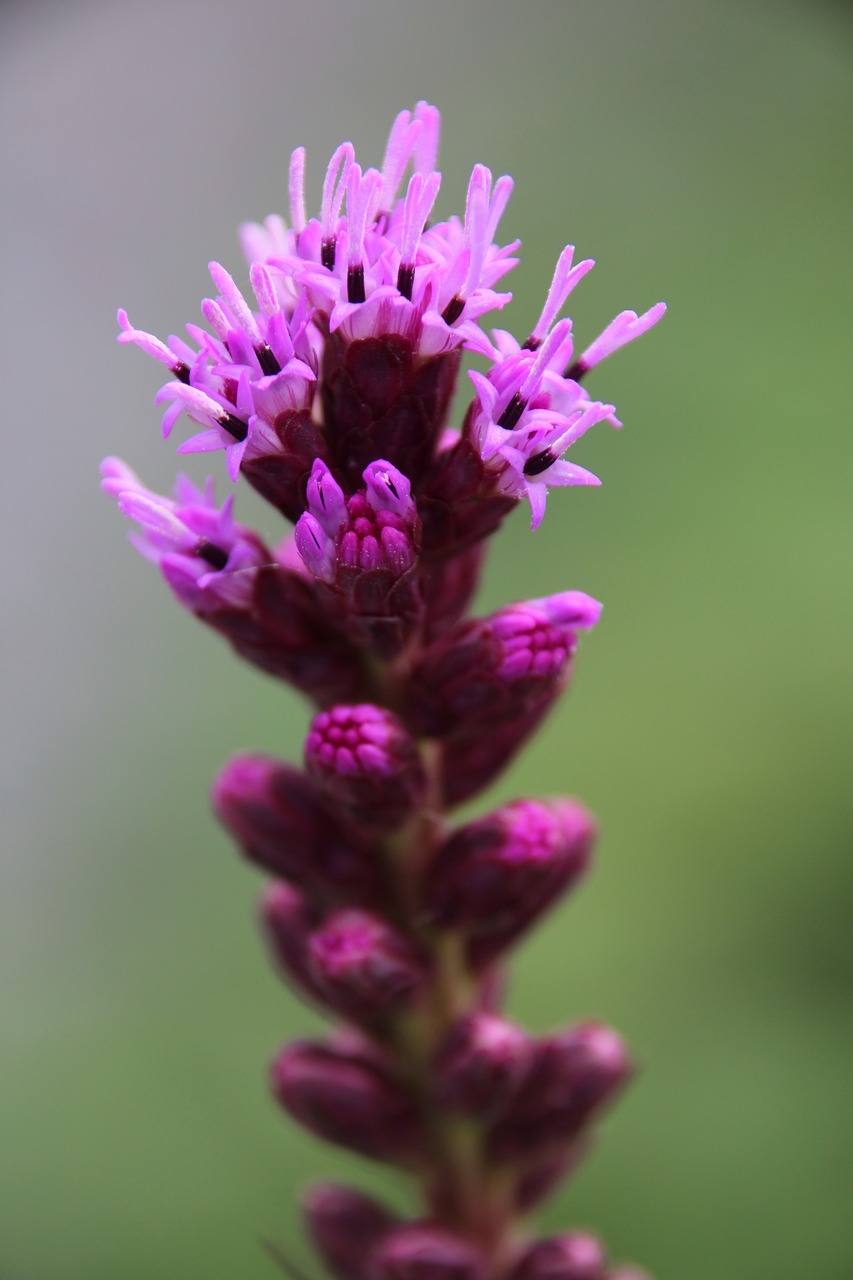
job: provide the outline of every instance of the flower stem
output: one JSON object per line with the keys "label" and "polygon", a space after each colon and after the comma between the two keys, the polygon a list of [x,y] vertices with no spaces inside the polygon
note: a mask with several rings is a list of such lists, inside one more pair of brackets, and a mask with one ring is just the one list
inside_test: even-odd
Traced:
{"label": "flower stem", "polygon": [[437,1094],[435,1070],[436,1052],[455,1024],[480,1006],[481,982],[472,974],[466,959],[464,934],[455,930],[436,930],[423,921],[422,905],[412,897],[421,876],[412,872],[424,869],[446,826],[441,800],[440,755],[433,744],[422,744],[422,756],[430,779],[425,806],[392,846],[392,871],[406,926],[430,956],[430,982],[422,1000],[397,1021],[393,1042],[401,1076],[416,1098],[428,1146],[420,1171],[424,1198],[432,1217],[476,1242],[491,1262],[495,1276],[512,1237],[515,1213],[513,1177],[509,1170],[491,1167],[484,1151],[482,1127],[475,1121],[451,1113]]}

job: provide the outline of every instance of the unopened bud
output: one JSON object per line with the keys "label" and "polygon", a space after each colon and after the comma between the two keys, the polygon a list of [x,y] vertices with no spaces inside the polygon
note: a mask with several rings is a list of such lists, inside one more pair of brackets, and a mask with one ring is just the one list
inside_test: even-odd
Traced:
{"label": "unopened bud", "polygon": [[448,433],[448,446],[441,450],[433,462],[419,504],[422,512],[424,545],[431,555],[454,557],[476,545],[495,532],[504,519],[517,504],[518,499],[498,491],[494,476],[487,469],[478,451],[470,440],[451,437]]}
{"label": "unopened bud", "polygon": [[309,962],[308,944],[312,931],[317,925],[319,913],[295,887],[283,881],[276,881],[269,886],[262,899],[260,912],[262,925],[277,963],[285,976],[313,999],[322,1003],[325,995],[317,982]]}
{"label": "unopened bud", "polygon": [[396,1225],[397,1219],[387,1210],[369,1197],[344,1186],[325,1184],[310,1188],[303,1199],[303,1209],[310,1236],[323,1260],[338,1280],[367,1280],[366,1262],[369,1254],[383,1236]]}
{"label": "unopened bud", "polygon": [[346,908],[333,913],[310,938],[309,949],[311,971],[317,984],[338,1011],[358,1021],[370,1021],[394,1010],[412,999],[423,982],[426,970],[425,962],[412,942],[378,916],[364,911]]}
{"label": "unopened bud", "polygon": [[586,1023],[540,1040],[530,1071],[507,1111],[489,1135],[489,1146],[493,1155],[504,1159],[530,1155],[552,1146],[572,1142],[595,1113],[618,1092],[631,1074],[632,1066],[623,1042],[613,1030],[600,1024]]}
{"label": "unopened bud", "polygon": [[489,959],[516,938],[578,878],[588,865],[596,828],[588,812],[576,802],[558,799],[549,803],[519,800],[456,830],[438,852],[427,874],[425,897],[437,924],[467,930],[476,949],[474,959]]}
{"label": "unopened bud", "polygon": [[425,775],[416,745],[402,723],[389,710],[369,704],[335,706],[316,716],[309,729],[305,746],[306,768],[332,801],[344,807],[360,824],[385,831],[401,825],[422,801],[426,785]]}
{"label": "unopened bud", "polygon": [[500,1113],[530,1068],[536,1043],[518,1026],[500,1017],[484,1013],[475,1013],[458,1023],[448,1035],[440,1048],[436,1065],[437,1092],[440,1100],[449,1108],[467,1115],[493,1118]]}
{"label": "unopened bud", "polygon": [[600,1243],[590,1234],[574,1233],[536,1242],[530,1246],[510,1273],[509,1280],[604,1280],[605,1255]]}
{"label": "unopened bud", "polygon": [[421,358],[407,335],[392,333],[348,340],[343,326],[327,337],[324,350],[321,388],[324,434],[353,486],[365,467],[378,458],[386,459],[409,476],[422,476],[428,470],[437,439],[446,422],[461,357],[461,348]]}
{"label": "unopened bud", "polygon": [[504,769],[538,727],[549,711],[555,696],[552,691],[514,711],[506,710],[484,721],[476,718],[470,724],[464,720],[456,730],[442,741],[441,768],[443,798],[448,807],[460,804],[488,786]]}
{"label": "unopened bud", "polygon": [[520,1212],[526,1213],[547,1197],[570,1176],[587,1153],[591,1142],[585,1134],[556,1153],[550,1152],[526,1165],[516,1185],[515,1202]]}
{"label": "unopened bud", "polygon": [[408,478],[385,460],[377,460],[363,471],[365,487],[347,498],[324,463],[316,461],[307,490],[308,509],[296,524],[295,540],[301,559],[313,575],[329,587],[329,605],[361,643],[387,658],[398,652],[422,614],[422,604],[415,570],[420,542],[420,523]]}
{"label": "unopened bud", "polygon": [[554,596],[510,605],[485,618],[462,623],[432,645],[413,674],[409,714],[419,733],[443,738],[458,728],[461,722],[500,723],[503,719],[556,696],[567,673],[568,663],[577,645],[577,631],[594,625],[601,607],[581,592],[565,592]]}
{"label": "unopened bud", "polygon": [[270,674],[288,681],[322,706],[354,696],[360,685],[361,656],[351,637],[331,620],[318,593],[317,585],[289,567],[275,563],[258,569],[254,576],[251,609],[247,611],[234,609],[221,613],[214,623],[241,656]]}
{"label": "unopened bud", "polygon": [[412,1224],[397,1229],[389,1234],[375,1252],[371,1260],[370,1280],[486,1280],[486,1264],[482,1255],[472,1244],[444,1229],[426,1224]]}
{"label": "unopened bud", "polygon": [[268,872],[303,887],[315,889],[330,897],[374,905],[383,898],[382,876],[376,859],[334,820],[317,785],[298,770],[262,755],[240,755],[231,760],[218,775],[211,793],[216,814],[243,848],[247,857]]}
{"label": "unopened bud", "polygon": [[429,644],[458,623],[469,605],[479,584],[485,552],[485,544],[479,544],[457,556],[430,562],[422,582],[425,618],[424,631],[425,643]]}
{"label": "unopened bud", "polygon": [[422,1141],[417,1113],[412,1101],[377,1060],[348,1046],[298,1041],[284,1049],[274,1061],[272,1069],[272,1088],[277,1099],[290,1114],[307,1128],[323,1139],[377,1159],[405,1162],[417,1153]]}

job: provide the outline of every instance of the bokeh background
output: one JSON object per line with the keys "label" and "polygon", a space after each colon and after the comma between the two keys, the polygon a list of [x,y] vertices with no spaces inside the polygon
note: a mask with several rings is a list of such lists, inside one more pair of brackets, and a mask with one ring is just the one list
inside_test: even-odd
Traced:
{"label": "bokeh background", "polygon": [[[207,810],[208,780],[230,752],[253,745],[296,759],[308,712],[294,695],[246,667],[174,606],[162,582],[126,545],[124,523],[96,488],[101,455],[123,454],[156,489],[169,486],[176,462],[159,437],[155,365],[114,343],[116,304],[157,333],[196,317],[211,256],[238,268],[235,224],[285,206],[287,155],[304,142],[316,201],[327,156],[344,135],[374,164],[395,111],[425,96],[444,111],[442,211],[459,207],[475,160],[518,180],[502,231],[525,242],[508,326],[527,333],[566,240],[600,262],[572,299],[580,345],[622,308],[670,303],[662,326],[595,372],[591,390],[615,401],[627,425],[621,435],[600,427],[574,454],[605,479],[601,490],[557,492],[535,537],[520,513],[496,542],[481,605],[577,586],[606,601],[603,624],[585,643],[572,696],[492,797],[568,790],[584,797],[604,821],[596,874],[519,953],[511,1010],[536,1029],[595,1014],[621,1028],[644,1066],[583,1171],[543,1212],[543,1224],[591,1226],[662,1280],[842,1280],[852,1274],[851,761],[849,234],[850,9],[834,3],[618,0],[520,4],[507,0],[150,1],[146,4],[29,0],[0,9],[3,350],[3,915],[0,1266],[1,1280],[264,1280],[277,1274],[259,1241],[276,1240],[312,1269],[294,1208],[298,1187],[311,1177],[343,1174],[406,1203],[396,1179],[314,1142],[275,1112],[264,1087],[265,1062],[280,1042],[317,1024],[271,974],[251,920],[259,882],[239,861]],[[241,493],[242,509],[276,537],[274,521]]]}

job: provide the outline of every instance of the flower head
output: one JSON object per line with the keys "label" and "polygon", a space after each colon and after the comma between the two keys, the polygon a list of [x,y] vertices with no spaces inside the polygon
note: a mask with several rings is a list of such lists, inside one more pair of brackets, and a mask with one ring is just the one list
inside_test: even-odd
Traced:
{"label": "flower head", "polygon": [[233,515],[234,498],[231,494],[219,508],[215,503],[214,482],[210,477],[201,491],[184,475],[177,477],[174,500],[149,491],[130,468],[113,456],[102,463],[102,489],[117,500],[120,512],[140,525],[139,532],[130,536],[135,546],[147,558],[158,564],[163,574],[182,603],[197,612],[211,611],[226,605],[244,604],[251,589],[252,575],[245,572],[273,562],[273,556],[255,532],[235,522]]}
{"label": "flower head", "polygon": [[439,451],[461,353],[467,350],[486,361],[486,370],[471,373],[475,395],[464,433],[486,465],[480,501],[528,499],[534,528],[542,521],[548,487],[600,483],[593,474],[562,456],[589,428],[604,419],[619,426],[612,404],[591,399],[579,386],[581,378],[602,359],[655,324],[665,310],[662,302],[641,316],[626,310],[574,361],[571,320],[557,318],[573,289],[594,265],[590,258],[575,263],[571,244],[561,254],[539,319],[523,345],[503,331],[487,337],[480,324],[486,313],[502,308],[512,295],[496,288],[517,262],[518,241],[501,244],[497,232],[514,184],[478,163],[471,173],[463,216],[431,221],[442,181],[436,165],[440,123],[437,109],[422,101],[394,120],[381,168],[362,168],[349,141],[338,146],[326,170],[319,213],[307,217],[304,196],[305,151],[297,148],[290,165],[290,225],[276,214],[241,229],[250,287],[244,289],[218,261],[209,265],[215,293],[200,306],[208,329],[188,324],[188,341],[172,336],[165,342],[133,326],[121,310],[119,341],[135,343],[173,375],[158,393],[166,436],[182,413],[202,429],[178,446],[181,453],[224,449],[231,479],[240,473],[294,522],[305,509],[305,488],[317,458],[336,470],[347,492],[357,489],[365,467],[381,457],[408,476],[418,494]]}

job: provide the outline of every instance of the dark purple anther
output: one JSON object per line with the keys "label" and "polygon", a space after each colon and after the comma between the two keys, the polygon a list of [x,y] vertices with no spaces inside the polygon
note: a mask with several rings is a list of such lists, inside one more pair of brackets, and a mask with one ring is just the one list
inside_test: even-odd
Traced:
{"label": "dark purple anther", "polygon": [[398,272],[397,279],[397,288],[401,295],[411,301],[415,274],[415,268],[413,264],[405,264],[401,262]]}
{"label": "dark purple anther", "polygon": [[349,303],[364,303],[366,299],[364,268],[362,264],[349,265],[347,277],[347,291]]}
{"label": "dark purple anther", "polygon": [[605,1255],[600,1242],[593,1236],[582,1233],[573,1233],[536,1242],[527,1249],[509,1275],[508,1280],[604,1280]]}
{"label": "dark purple anther", "polygon": [[620,1090],[632,1073],[632,1065],[623,1042],[613,1030],[601,1024],[586,1023],[541,1040],[528,1076],[513,1100],[512,1106],[490,1133],[489,1148],[493,1157],[506,1160],[526,1157],[575,1140],[594,1114]]}
{"label": "dark purple anther", "polygon": [[523,474],[528,477],[535,476],[542,473],[550,467],[556,461],[556,457],[551,450],[546,449],[530,457],[525,463],[523,469]]}
{"label": "dark purple anther", "polygon": [[246,423],[229,412],[223,411],[218,420],[220,425],[237,441],[241,442],[245,440],[248,434],[248,427]]}
{"label": "dark purple anther", "polygon": [[378,1159],[407,1163],[419,1155],[423,1141],[416,1109],[412,1101],[387,1070],[366,1054],[344,1047],[316,1042],[296,1042],[283,1050],[273,1063],[271,1081],[274,1094],[285,1109],[301,1123],[323,1139]]}
{"label": "dark purple anther", "polygon": [[316,984],[340,1013],[359,1022],[373,1022],[396,1010],[414,998],[426,977],[425,961],[412,942],[379,916],[362,910],[344,908],[330,915],[310,938],[308,953],[310,971]]}
{"label": "dark purple anther", "polygon": [[340,805],[362,825],[387,831],[401,825],[422,801],[426,784],[422,763],[415,743],[399,719],[387,709],[365,703],[353,706],[337,706],[316,716],[309,729],[305,745],[306,768],[334,804]]}
{"label": "dark purple anther", "polygon": [[321,250],[321,263],[323,267],[330,271],[334,270],[336,258],[336,240],[334,238],[322,241]]}
{"label": "dark purple anther", "polygon": [[321,1184],[310,1189],[303,1198],[302,1207],[310,1236],[320,1255],[337,1280],[368,1280],[367,1263],[368,1256],[378,1243],[398,1222],[397,1218],[371,1198],[344,1186]]}
{"label": "dark purple anther", "polygon": [[507,431],[511,431],[518,423],[526,407],[526,402],[517,391],[511,398],[498,419],[497,425]]}
{"label": "dark purple anther", "polygon": [[226,566],[228,562],[228,552],[214,544],[203,540],[198,543],[195,554],[216,570],[223,570]]}
{"label": "dark purple anther", "polygon": [[281,372],[281,366],[276,356],[268,344],[264,343],[254,348],[263,374],[267,376],[273,376]]}
{"label": "dark purple anther", "polygon": [[435,1071],[437,1093],[442,1103],[452,1110],[471,1116],[493,1119],[499,1115],[530,1068],[536,1043],[523,1029],[501,1017],[484,1013],[474,1013],[457,1024],[445,1039],[437,1056]]}
{"label": "dark purple anther", "polygon": [[427,1224],[413,1224],[395,1229],[375,1251],[371,1259],[370,1280],[486,1280],[487,1272],[485,1258],[472,1243],[440,1227]]}
{"label": "dark purple anther", "polygon": [[457,319],[461,316],[465,306],[465,299],[455,295],[446,306],[442,313],[442,318],[447,325],[453,325]]}

